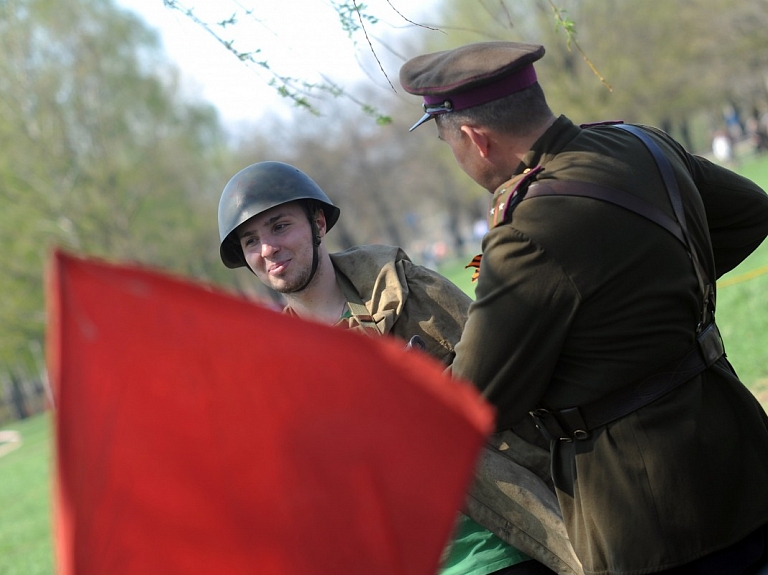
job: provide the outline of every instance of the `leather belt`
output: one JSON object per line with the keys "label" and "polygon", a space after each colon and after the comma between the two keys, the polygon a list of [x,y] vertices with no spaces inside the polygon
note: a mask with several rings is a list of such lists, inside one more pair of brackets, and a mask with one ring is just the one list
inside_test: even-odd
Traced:
{"label": "leather belt", "polygon": [[588,439],[592,431],[629,414],[647,405],[688,381],[712,365],[725,354],[721,337],[716,324],[712,323],[701,332],[694,344],[682,358],[671,363],[652,375],[640,381],[624,387],[588,404],[559,410],[539,408],[529,412],[542,435],[548,440],[570,441]]}

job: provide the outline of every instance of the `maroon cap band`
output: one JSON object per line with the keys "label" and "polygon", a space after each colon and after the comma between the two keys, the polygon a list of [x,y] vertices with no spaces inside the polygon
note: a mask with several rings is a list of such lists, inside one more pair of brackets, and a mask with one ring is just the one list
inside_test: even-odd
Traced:
{"label": "maroon cap band", "polygon": [[537,79],[534,65],[530,64],[522,69],[497,81],[462,92],[453,94],[447,97],[443,95],[423,95],[425,106],[441,105],[446,101],[451,101],[450,111],[456,111],[473,107],[492,101],[522,90],[536,83]]}

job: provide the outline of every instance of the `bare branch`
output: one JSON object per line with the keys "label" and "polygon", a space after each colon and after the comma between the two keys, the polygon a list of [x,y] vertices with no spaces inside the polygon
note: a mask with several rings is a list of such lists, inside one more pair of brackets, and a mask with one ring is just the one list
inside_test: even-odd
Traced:
{"label": "bare branch", "polygon": [[575,23],[566,16],[567,11],[560,9],[554,4],[553,0],[547,0],[554,13],[557,25],[565,31],[566,35],[566,44],[569,51],[571,50],[571,43],[576,48],[592,71],[606,87],[611,93],[613,90],[612,86],[607,81],[599,72],[596,67],[588,57],[576,40],[576,36]]}
{"label": "bare branch", "polygon": [[[260,22],[254,15],[255,9],[245,7],[240,0],[231,0],[239,10],[227,18],[212,24],[205,21],[196,14],[194,10],[183,5],[181,0],[162,0],[165,6],[180,12],[212,36],[228,51],[248,66],[254,66],[269,75],[268,85],[276,90],[279,95],[292,101],[295,105],[315,114],[319,114],[309,99],[319,91],[335,97],[343,95],[361,105],[367,114],[374,116],[379,123],[386,123],[388,119],[351,96],[343,89],[321,74],[324,84],[309,83],[300,79],[280,74],[270,66],[269,61],[263,56],[261,48],[250,51],[240,51],[233,40],[222,37],[221,30],[238,24],[242,14]],[[391,92],[398,93],[396,88],[386,71],[373,42],[376,38],[368,30],[379,22],[379,18],[369,13],[367,5],[361,0],[330,0],[331,5],[338,15],[342,30],[353,40],[356,33],[362,34],[381,74],[385,78]],[[556,7],[553,0],[547,0],[555,16],[557,26],[565,31],[568,50],[574,45],[592,71],[611,92],[612,88],[598,71],[576,40],[575,24],[566,15],[566,11]],[[394,0],[386,0],[389,7],[406,25],[447,34],[446,30],[469,32],[481,32],[475,29],[463,27],[447,27],[437,24],[418,23],[406,17],[395,5]],[[503,0],[481,0],[481,4],[488,10],[488,3],[497,3],[505,26],[509,28],[513,26],[512,14]],[[482,33],[485,38],[503,40],[486,31]]]}
{"label": "bare branch", "polygon": [[387,3],[393,11],[405,21],[412,25],[434,31],[440,31],[440,29],[435,27],[431,27],[423,24],[420,24],[409,19],[405,16],[392,4],[391,0],[386,0]]}
{"label": "bare branch", "polygon": [[335,95],[345,97],[359,106],[364,113],[374,118],[377,124],[382,125],[392,124],[392,118],[389,116],[381,114],[376,108],[358,99],[333,82],[331,79],[321,74],[321,76],[326,83],[336,91]]}
{"label": "bare branch", "polygon": [[[267,84],[275,89],[279,95],[292,101],[297,107],[301,107],[314,114],[320,114],[307,99],[313,89],[317,89],[332,92],[330,87],[308,83],[292,77],[281,75],[271,68],[267,60],[257,60],[255,56],[261,53],[261,48],[248,52],[242,52],[234,46],[234,40],[226,40],[208,23],[198,17],[194,10],[186,7],[177,0],[163,0],[163,4],[167,7],[179,11],[208,33],[229,52],[247,65],[252,64],[267,72],[272,77]],[[237,23],[236,14],[228,19],[215,25],[223,27]],[[246,10],[246,15],[252,15],[252,10]]]}
{"label": "bare branch", "polygon": [[380,70],[386,79],[393,91],[393,92],[397,93],[397,91],[392,83],[383,67],[375,50],[368,35],[360,10],[361,7],[358,7],[356,0],[352,0],[353,5],[357,13],[361,28],[372,54],[374,57],[378,65]]}

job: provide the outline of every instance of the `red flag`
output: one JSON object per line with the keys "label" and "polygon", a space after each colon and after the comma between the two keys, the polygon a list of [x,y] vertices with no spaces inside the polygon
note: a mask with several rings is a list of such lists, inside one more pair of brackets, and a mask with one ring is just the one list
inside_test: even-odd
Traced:
{"label": "red flag", "polygon": [[49,363],[56,399],[57,467],[54,514],[59,575],[245,574],[308,575],[433,575],[447,541],[485,437],[492,429],[492,410],[469,385],[448,379],[439,364],[419,352],[405,352],[400,341],[373,338],[291,317],[216,290],[140,268],[108,264],[56,252],[49,284]]}

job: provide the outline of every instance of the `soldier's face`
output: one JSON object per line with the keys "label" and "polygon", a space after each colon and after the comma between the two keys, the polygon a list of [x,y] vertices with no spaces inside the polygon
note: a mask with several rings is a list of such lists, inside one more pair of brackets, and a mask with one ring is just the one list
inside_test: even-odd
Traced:
{"label": "soldier's face", "polygon": [[[298,288],[304,285],[311,272],[313,256],[313,239],[311,226],[304,208],[300,203],[293,202],[272,208],[248,220],[240,226],[236,230],[247,264],[255,274],[264,284],[281,293],[292,293]],[[325,221],[323,212],[319,211],[317,220],[320,233],[324,235]]]}

